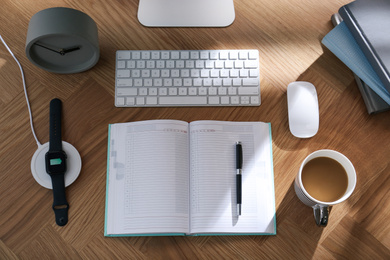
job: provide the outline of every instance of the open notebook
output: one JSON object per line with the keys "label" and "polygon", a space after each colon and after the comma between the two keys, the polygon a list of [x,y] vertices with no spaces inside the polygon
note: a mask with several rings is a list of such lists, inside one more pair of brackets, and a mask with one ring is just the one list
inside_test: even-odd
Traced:
{"label": "open notebook", "polygon": [[[271,128],[270,123],[251,122],[196,121],[190,123],[174,120],[151,120],[109,125],[106,203],[105,226],[105,236],[177,235],[276,234],[275,204]],[[235,145],[237,141],[241,141],[243,149],[242,215],[237,217],[236,202],[236,178]]]}

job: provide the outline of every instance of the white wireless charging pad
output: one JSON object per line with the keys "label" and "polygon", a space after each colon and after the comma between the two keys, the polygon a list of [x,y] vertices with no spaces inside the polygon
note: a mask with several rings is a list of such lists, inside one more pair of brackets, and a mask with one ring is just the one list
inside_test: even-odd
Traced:
{"label": "white wireless charging pad", "polygon": [[[45,159],[45,155],[49,149],[49,141],[39,147],[32,157],[31,164],[31,168],[32,174],[36,181],[42,186],[48,189],[52,189],[52,185],[51,178],[46,172]],[[75,147],[68,143],[62,140],[62,147],[67,155],[67,170],[65,174],[65,186],[67,187],[75,181],[79,175],[81,170],[81,157]]]}

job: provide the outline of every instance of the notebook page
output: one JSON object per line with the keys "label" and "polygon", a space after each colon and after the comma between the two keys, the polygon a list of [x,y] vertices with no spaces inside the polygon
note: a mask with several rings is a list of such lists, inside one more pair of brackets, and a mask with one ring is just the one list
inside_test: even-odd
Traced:
{"label": "notebook page", "polygon": [[181,233],[188,233],[188,215],[189,211],[188,204],[188,182],[189,178],[188,159],[188,126],[186,122],[167,120],[155,120],[138,122],[117,124],[110,125],[109,168],[106,219],[106,228],[107,234]]}
{"label": "notebook page", "polygon": [[[190,182],[190,221],[191,233],[262,233],[275,234],[275,204],[270,129],[270,124],[258,122],[232,122],[198,121],[190,123],[190,147],[191,151]],[[242,198],[242,215],[237,217],[236,190],[235,145],[237,141],[241,141],[243,149]]]}

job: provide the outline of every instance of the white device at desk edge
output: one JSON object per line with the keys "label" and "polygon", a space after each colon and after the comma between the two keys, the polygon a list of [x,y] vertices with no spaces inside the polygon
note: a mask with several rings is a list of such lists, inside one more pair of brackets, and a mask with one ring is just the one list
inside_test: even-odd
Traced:
{"label": "white device at desk edge", "polygon": [[142,25],[150,27],[226,27],[233,23],[235,16],[234,5],[233,0],[139,0],[138,19]]}

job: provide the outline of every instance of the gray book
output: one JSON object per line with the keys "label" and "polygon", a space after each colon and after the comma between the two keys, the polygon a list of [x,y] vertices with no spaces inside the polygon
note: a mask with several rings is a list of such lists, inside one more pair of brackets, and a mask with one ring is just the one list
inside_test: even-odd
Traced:
{"label": "gray book", "polygon": [[390,67],[390,0],[357,0],[340,8],[339,13],[350,31],[356,40],[371,65],[378,75],[386,89],[390,92],[390,75],[389,71]]}
{"label": "gray book", "polygon": [[354,76],[359,89],[367,109],[368,114],[374,114],[387,111],[390,110],[390,106],[374,92],[368,85],[355,74]]}

